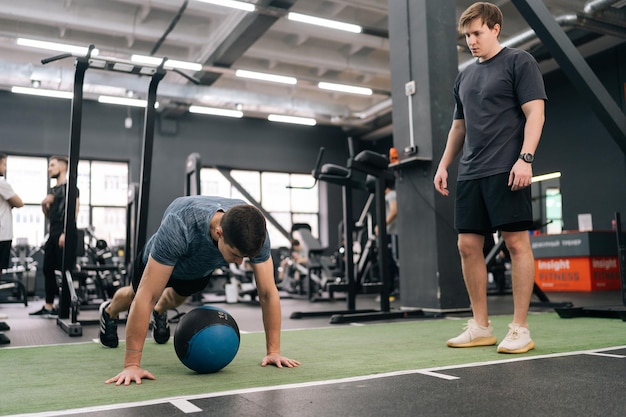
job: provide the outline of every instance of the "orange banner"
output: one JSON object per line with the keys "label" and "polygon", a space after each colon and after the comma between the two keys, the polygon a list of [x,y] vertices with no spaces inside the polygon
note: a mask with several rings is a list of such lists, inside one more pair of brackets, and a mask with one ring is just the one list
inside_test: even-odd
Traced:
{"label": "orange banner", "polygon": [[620,279],[618,257],[574,257],[572,258],[551,258],[535,260],[535,281],[542,290],[547,292],[566,291],[576,291],[580,292],[618,290],[620,289]]}

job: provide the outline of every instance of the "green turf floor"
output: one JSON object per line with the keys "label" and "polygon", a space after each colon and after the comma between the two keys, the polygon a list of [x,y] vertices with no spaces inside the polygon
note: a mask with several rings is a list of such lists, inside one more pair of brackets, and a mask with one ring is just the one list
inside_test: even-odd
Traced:
{"label": "green turf floor", "polygon": [[[0,349],[0,415],[47,411],[132,402],[179,396],[361,376],[382,373],[468,363],[509,359],[510,355],[496,354],[496,346],[467,349],[446,348],[444,341],[462,331],[463,321],[446,319],[422,320],[358,326],[342,325],[330,328],[287,331],[282,334],[283,354],[301,361],[303,365],[294,369],[261,368],[259,364],[264,352],[264,337],[263,333],[242,335],[240,351],[234,361],[219,373],[199,375],[189,370],[178,361],[172,343],[158,345],[149,340],[145,345],[142,366],[157,376],[156,380],[126,387],[107,386],[104,381],[121,371],[124,349],[105,349],[94,343]],[[539,313],[530,315],[529,322],[536,349],[526,355],[537,355],[626,345],[626,323],[617,319],[584,318],[560,319],[556,313]],[[492,323],[499,339],[505,335],[511,316],[493,316]]]}

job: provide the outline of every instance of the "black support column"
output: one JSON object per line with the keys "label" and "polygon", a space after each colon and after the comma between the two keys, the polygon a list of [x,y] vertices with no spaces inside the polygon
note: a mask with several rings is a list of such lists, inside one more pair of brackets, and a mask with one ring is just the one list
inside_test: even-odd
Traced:
{"label": "black support column", "polygon": [[[451,196],[445,198],[436,193],[433,184],[435,170],[443,151],[452,119],[453,103],[452,89],[458,69],[456,46],[455,0],[389,0],[389,28],[393,110],[393,126],[394,146],[399,150],[400,162],[395,164],[399,230],[400,290],[402,306],[440,312],[468,310],[469,301],[463,281],[456,243],[457,236],[453,223],[454,200],[456,179],[456,166],[449,169]],[[414,95],[412,86],[414,80]]]}

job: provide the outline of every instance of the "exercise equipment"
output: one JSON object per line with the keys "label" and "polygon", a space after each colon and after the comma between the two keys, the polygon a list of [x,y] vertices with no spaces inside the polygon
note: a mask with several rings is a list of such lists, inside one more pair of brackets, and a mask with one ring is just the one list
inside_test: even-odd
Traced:
{"label": "exercise equipment", "polygon": [[0,302],[5,303],[22,303],[26,306],[28,306],[28,296],[26,287],[21,276],[25,270],[18,267],[13,267],[6,270],[0,270],[0,291],[6,291],[10,290],[10,295],[0,298]]}
{"label": "exercise equipment", "polygon": [[199,153],[195,152],[188,155],[186,160],[185,171],[185,177],[184,196],[190,196],[201,195],[201,166],[202,168],[201,158]]}
{"label": "exercise equipment", "polygon": [[622,305],[599,307],[576,307],[572,305],[568,306],[554,308],[560,318],[596,317],[597,318],[619,318],[626,322],[626,245],[624,241],[623,233],[621,223],[621,216],[618,211],[614,215],[617,245],[618,261],[620,273],[620,287],[621,291]]}
{"label": "exercise equipment", "polygon": [[[135,259],[137,249],[135,240],[136,236],[134,232],[136,229],[138,218],[138,212],[137,208],[139,196],[140,188],[138,183],[132,182],[128,184],[127,204],[126,213],[126,235],[124,257],[125,270],[130,271]],[[130,280],[128,278],[124,284],[126,285],[130,284]]]}
{"label": "exercise equipment", "polygon": [[[150,76],[145,113],[141,169],[137,210],[137,219],[134,237],[135,250],[137,251],[144,247],[147,239],[147,218],[154,137],[154,131],[156,116],[156,89],[167,72],[164,68],[165,57],[158,66],[140,65],[131,61],[101,56],[91,57],[95,45],[89,45],[86,55],[75,57],[75,70],[70,125],[68,184],[65,214],[65,226],[66,244],[63,249],[62,276],[62,287],[60,296],[58,325],[71,336],[82,336],[82,328],[77,319],[79,300],[73,285],[72,272],[75,262],[77,236],[75,216],[76,210],[78,166],[80,152],[83,96],[83,86],[86,72],[89,68],[138,75]],[[44,65],[74,56],[71,52],[40,60]],[[199,82],[177,69],[171,69],[175,72],[195,83]]]}
{"label": "exercise equipment", "polygon": [[[342,186],[344,265],[345,270],[344,279],[341,284],[332,284],[335,289],[347,292],[347,309],[338,311],[296,312],[291,314],[291,319],[330,315],[330,324],[335,324],[358,321],[368,321],[414,317],[425,317],[425,313],[420,309],[397,311],[391,311],[389,300],[389,285],[388,251],[384,249],[387,244],[385,198],[384,193],[386,180],[392,175],[388,168],[389,164],[386,156],[365,149],[355,156],[352,138],[349,138],[348,144],[349,150],[349,158],[346,167],[330,164],[320,165],[324,148],[320,149],[313,175],[316,180],[333,183]],[[377,250],[377,262],[380,278],[379,282],[369,285],[369,292],[380,294],[380,309],[356,310],[357,283],[355,279],[355,270],[353,246],[354,221],[352,215],[352,192],[355,188],[368,191],[366,182],[356,180],[356,172],[369,176],[374,184],[374,199],[376,222],[378,226],[377,247],[383,250]]]}
{"label": "exercise equipment", "polygon": [[92,306],[97,307],[101,302],[112,298],[117,289],[124,285],[126,270],[120,259],[109,247],[106,241],[97,237],[91,228],[77,229],[77,265],[73,273],[74,286],[81,306]]}
{"label": "exercise equipment", "polygon": [[26,238],[17,238],[11,249],[11,264],[9,268],[0,271],[0,303],[23,303],[26,307],[28,304],[28,296],[35,294],[37,268],[38,262],[33,259],[34,255],[41,250],[41,248],[30,247]]}
{"label": "exercise equipment", "polygon": [[181,362],[190,369],[200,373],[211,373],[219,371],[229,364],[235,357],[238,351],[240,343],[240,334],[238,326],[233,317],[225,310],[210,306],[202,306],[189,311],[181,318],[174,335],[174,345],[176,353]]}
{"label": "exercise equipment", "polygon": [[[299,241],[307,256],[306,266],[295,262],[292,267],[300,273],[300,282],[297,284],[301,293],[305,286],[309,301],[315,302],[325,300],[323,293],[328,291],[329,301],[334,299],[334,292],[340,290],[343,282],[343,272],[337,270],[335,263],[327,256],[323,256],[328,247],[323,246],[311,233],[310,225],[301,223],[292,225],[292,234],[293,238]],[[302,281],[306,281],[306,285],[303,285]]]}
{"label": "exercise equipment", "polygon": [[[353,195],[353,190],[358,189],[366,191],[365,182],[356,180],[353,176],[351,170],[345,167],[328,163],[321,165],[325,150],[322,146],[320,149],[312,175],[316,181],[323,181],[335,184],[340,186],[342,191],[342,203],[343,233],[341,238],[344,248],[343,257],[344,273],[342,283],[334,286],[334,290],[347,292],[347,309],[337,311],[297,312],[292,313],[291,318],[296,319],[307,317],[314,317],[328,315],[340,314],[347,311],[354,312],[371,312],[371,309],[356,311],[356,290],[353,251],[353,238],[354,222],[352,217]],[[350,158],[353,154],[352,142],[349,142]]]}

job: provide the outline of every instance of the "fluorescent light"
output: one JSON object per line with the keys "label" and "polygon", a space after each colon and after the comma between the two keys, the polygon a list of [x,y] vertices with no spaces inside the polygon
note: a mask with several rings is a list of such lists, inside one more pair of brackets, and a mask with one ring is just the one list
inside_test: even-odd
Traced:
{"label": "fluorescent light", "polygon": [[532,182],[534,183],[548,180],[553,179],[560,178],[561,176],[561,172],[552,172],[554,173],[550,173],[536,176],[532,177]]}
{"label": "fluorescent light", "polygon": [[273,122],[277,122],[295,124],[311,126],[316,126],[316,120],[311,118],[298,117],[273,114],[268,115],[268,120]]}
{"label": "fluorescent light", "polygon": [[293,85],[297,83],[297,79],[293,77],[270,74],[239,69],[234,73],[237,77],[254,79],[274,82],[288,84]]}
{"label": "fluorescent light", "polygon": [[369,88],[353,86],[349,85],[339,84],[324,82],[319,82],[317,86],[321,89],[350,93],[354,94],[369,95],[373,95],[373,90]]}
{"label": "fluorescent light", "polygon": [[212,115],[229,117],[240,118],[244,116],[242,111],[226,109],[218,108],[214,108],[201,106],[191,105],[189,108],[189,112],[192,113]]}
{"label": "fluorescent light", "polygon": [[[17,45],[49,50],[62,52],[66,52],[71,53],[76,55],[85,56],[88,51],[88,47],[82,47],[71,45],[53,42],[42,41],[24,38],[17,38],[16,43]],[[98,49],[93,49],[90,56],[97,56],[99,52]]]}
{"label": "fluorescent light", "polygon": [[[168,59],[164,64],[164,68],[172,68],[185,69],[194,71],[198,71],[202,70],[202,65],[198,63],[182,61]],[[155,66],[159,66],[162,62],[162,58],[140,55],[131,55],[131,61],[146,64],[150,64]]]}
{"label": "fluorescent light", "polygon": [[310,16],[298,13],[290,12],[287,16],[288,20],[311,24],[325,27],[335,29],[341,30],[354,33],[362,33],[362,27],[358,25],[345,23],[327,19]]}
{"label": "fluorescent light", "polygon": [[10,89],[12,93],[32,95],[47,97],[61,98],[68,99],[73,99],[73,92],[69,92],[56,90],[51,90],[35,88],[31,88],[14,86]]}
{"label": "fluorescent light", "polygon": [[256,10],[255,4],[248,3],[232,0],[195,0],[197,1],[210,4],[241,10],[248,12],[252,12]]}
{"label": "fluorescent light", "polygon": [[[98,97],[98,102],[102,103],[111,104],[123,105],[137,107],[147,107],[147,100],[127,98],[122,97],[108,96],[103,95]],[[157,106],[155,102],[155,109]]]}

